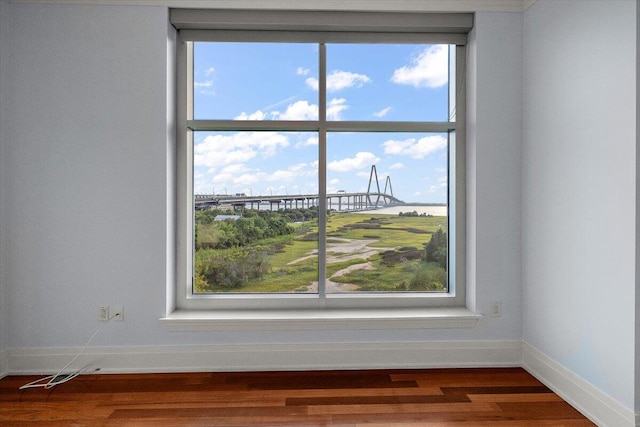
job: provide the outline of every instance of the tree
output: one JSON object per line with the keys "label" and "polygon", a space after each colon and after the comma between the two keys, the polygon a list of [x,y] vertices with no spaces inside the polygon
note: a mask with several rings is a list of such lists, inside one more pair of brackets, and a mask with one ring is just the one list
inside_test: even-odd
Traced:
{"label": "tree", "polygon": [[424,244],[424,259],[428,262],[434,262],[439,264],[442,268],[446,268],[447,258],[447,249],[448,243],[447,234],[440,228],[434,233],[433,233],[429,242]]}

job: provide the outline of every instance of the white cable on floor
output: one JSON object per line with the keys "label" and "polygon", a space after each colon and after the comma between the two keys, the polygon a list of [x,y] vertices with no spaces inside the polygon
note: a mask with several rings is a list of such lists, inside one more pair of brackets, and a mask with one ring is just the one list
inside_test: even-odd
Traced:
{"label": "white cable on floor", "polygon": [[110,318],[96,330],[86,343],[74,358],[62,368],[54,375],[47,376],[36,380],[19,387],[20,390],[32,388],[42,388],[49,389],[69,381],[82,374],[90,373],[98,371],[101,368],[97,368],[91,371],[88,369],[90,365],[85,366],[69,374],[62,374],[62,372],[68,368],[74,361],[78,359],[88,346],[96,335],[102,330],[102,328],[114,318],[118,316],[118,313]]}

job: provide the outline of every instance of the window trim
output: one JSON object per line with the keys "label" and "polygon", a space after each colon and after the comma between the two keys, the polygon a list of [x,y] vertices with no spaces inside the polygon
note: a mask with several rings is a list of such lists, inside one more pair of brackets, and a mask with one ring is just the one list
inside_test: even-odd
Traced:
{"label": "window trim", "polygon": [[[228,36],[234,41],[255,41],[254,32],[260,32],[258,40],[271,41],[290,41],[292,32],[296,32],[300,42],[344,42],[343,37],[349,37],[355,42],[357,37],[366,37],[368,42],[382,33],[390,37],[395,35],[419,37],[415,42],[424,42],[428,36],[427,43],[466,44],[467,35],[473,26],[474,18],[472,13],[379,12],[333,11],[298,11],[213,9],[170,9],[170,22],[186,39],[202,41],[229,41]],[[252,40],[246,40],[242,34],[248,34]],[[284,36],[287,40],[270,39]]]}
{"label": "window trim", "polygon": [[[323,122],[321,116],[316,123],[304,122],[213,120],[193,120],[193,92],[187,89],[193,84],[193,41],[245,41],[260,34],[261,41],[311,42],[322,44],[323,40],[360,41],[372,36],[370,32],[341,32],[241,31],[230,29],[195,29],[193,22],[188,25],[172,20],[185,11],[175,9],[171,11],[172,23],[179,29],[177,45],[177,166],[177,209],[175,306],[178,310],[173,320],[184,322],[184,310],[200,313],[199,317],[221,322],[222,318],[212,314],[208,310],[223,311],[228,315],[235,311],[243,319],[242,309],[257,309],[268,313],[266,318],[284,310],[303,310],[312,319],[325,318],[320,314],[328,308],[333,309],[335,314],[345,310],[359,310],[365,319],[374,312],[402,308],[407,309],[464,308],[466,303],[465,280],[465,125],[465,84],[466,34],[414,33],[415,27],[409,27],[413,31],[397,32],[387,31],[377,35],[375,40],[393,43],[400,41],[413,42],[419,38],[421,44],[441,42],[443,38],[450,44],[456,44],[456,62],[449,67],[457,69],[455,85],[449,85],[455,92],[457,122],[423,123],[401,122],[361,122],[355,121]],[[454,143],[449,145],[450,165],[449,190],[449,240],[454,249],[452,262],[449,269],[449,293],[322,294],[234,294],[191,296],[187,284],[192,281],[190,265],[193,255],[193,201],[189,189],[193,188],[193,130],[222,130],[228,129],[319,131],[318,122],[323,124],[323,131],[394,131],[443,132],[448,129],[450,135],[455,134]],[[319,254],[324,254],[325,244],[323,223],[318,225],[322,233],[319,239]],[[327,97],[319,95],[319,114],[327,113],[322,103]],[[319,158],[319,166],[326,169],[326,159]],[[320,78],[326,78],[326,72],[320,72]],[[374,13],[377,19],[386,14]],[[326,201],[321,197],[321,210],[324,202],[326,209]],[[336,13],[330,13],[331,19],[335,19]],[[424,314],[414,318],[424,320]],[[349,315],[344,315],[349,325]],[[389,14],[394,15],[417,15],[413,14]],[[320,177],[326,176],[319,170]],[[321,271],[320,280],[325,277]],[[242,11],[232,11],[235,15]],[[367,308],[374,311],[363,312]]]}

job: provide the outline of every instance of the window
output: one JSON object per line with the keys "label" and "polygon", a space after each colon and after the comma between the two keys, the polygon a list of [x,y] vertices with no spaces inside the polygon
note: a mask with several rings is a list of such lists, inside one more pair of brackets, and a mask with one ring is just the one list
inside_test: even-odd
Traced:
{"label": "window", "polygon": [[[367,14],[332,14],[309,12],[294,14],[173,10],[172,21],[179,30],[178,59],[178,263],[177,306],[182,309],[415,307],[464,306],[464,79],[465,41],[471,17],[459,14],[468,27],[460,32],[447,15]],[[448,33],[425,33],[424,29],[435,28]]]}

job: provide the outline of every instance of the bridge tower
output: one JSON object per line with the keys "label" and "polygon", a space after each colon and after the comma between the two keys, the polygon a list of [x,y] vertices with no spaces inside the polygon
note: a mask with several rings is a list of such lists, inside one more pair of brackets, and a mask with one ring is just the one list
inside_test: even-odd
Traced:
{"label": "bridge tower", "polygon": [[[367,201],[369,206],[377,206],[378,203],[380,199],[380,187],[377,172],[376,166],[372,164],[370,174],[368,187],[367,192]],[[372,204],[370,193],[371,193],[371,189],[372,183],[374,176],[375,178],[375,183],[377,190],[376,194],[377,194],[376,202]]]}
{"label": "bridge tower", "polygon": [[[393,190],[392,188],[390,176],[387,176],[386,179],[383,193],[386,194],[387,194],[393,197]],[[389,190],[389,193],[387,193],[387,190]]]}

